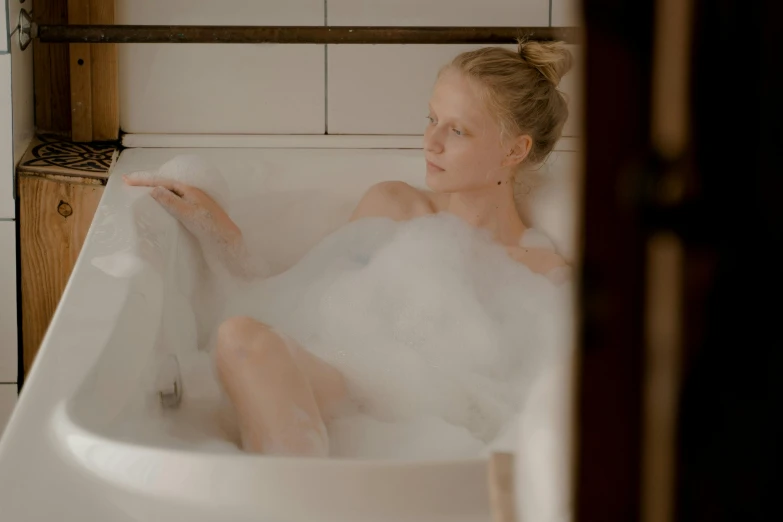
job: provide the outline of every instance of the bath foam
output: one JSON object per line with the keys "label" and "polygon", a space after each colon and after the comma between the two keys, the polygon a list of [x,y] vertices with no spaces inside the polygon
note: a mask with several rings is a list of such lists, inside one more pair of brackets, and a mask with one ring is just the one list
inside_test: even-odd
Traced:
{"label": "bath foam", "polygon": [[338,369],[347,379],[353,409],[329,425],[331,455],[341,457],[374,458],[470,458],[498,445],[513,445],[517,416],[531,385],[541,371],[567,355],[570,324],[570,285],[556,285],[511,259],[502,247],[493,243],[485,233],[471,228],[454,216],[443,214],[401,223],[382,218],[365,219],[347,225],[327,237],[292,268],[276,276],[236,289],[227,298],[221,318],[247,314],[286,334],[314,354]]}
{"label": "bath foam", "polygon": [[[328,425],[332,457],[417,459],[474,457],[494,449],[513,450],[517,439],[517,415],[539,373],[567,355],[570,321],[570,285],[557,286],[513,260],[483,232],[470,228],[456,217],[443,214],[400,223],[380,218],[360,220],[331,233],[286,272],[250,283],[229,277],[218,265],[214,245],[200,245],[213,276],[202,282],[198,298],[205,310],[215,306],[223,311],[196,312],[198,324],[219,325],[223,318],[247,314],[277,329],[338,369],[347,379],[354,408]],[[213,433],[213,406],[222,402],[214,374],[186,364],[182,367],[185,395],[181,412],[172,416],[198,432]],[[229,194],[221,172],[196,156],[178,156],[155,171],[133,175],[175,179],[203,190],[226,209]],[[251,262],[267,249],[260,230],[251,235],[244,230]],[[525,247],[552,248],[546,236],[532,230],[522,240]],[[339,216],[339,206],[326,201],[324,210]],[[302,256],[293,250],[279,264]],[[214,348],[214,330],[205,345]],[[335,226],[323,220],[327,229]]]}

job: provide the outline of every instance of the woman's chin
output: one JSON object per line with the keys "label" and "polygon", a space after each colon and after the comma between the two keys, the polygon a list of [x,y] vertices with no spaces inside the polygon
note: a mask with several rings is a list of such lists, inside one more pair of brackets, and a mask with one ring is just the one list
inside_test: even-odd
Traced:
{"label": "woman's chin", "polygon": [[426,184],[429,189],[435,192],[451,192],[450,188],[448,185],[448,177],[445,171],[434,171],[428,170],[426,174],[425,181]]}

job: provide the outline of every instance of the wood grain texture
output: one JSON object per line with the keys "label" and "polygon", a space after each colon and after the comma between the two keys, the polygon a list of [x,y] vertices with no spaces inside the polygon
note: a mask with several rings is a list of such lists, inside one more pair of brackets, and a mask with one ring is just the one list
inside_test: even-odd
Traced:
{"label": "wood grain texture", "polygon": [[75,264],[103,192],[103,186],[95,184],[95,180],[84,180],[74,177],[67,183],[56,181],[42,177],[19,175],[20,212],[19,216],[21,259],[22,323],[24,372],[28,373]]}
{"label": "wood grain texture", "polygon": [[71,116],[72,120],[71,129],[71,139],[76,142],[93,142],[93,113],[91,59],[91,44],[69,44],[70,60]]}
{"label": "wood grain texture", "polygon": [[510,453],[493,453],[490,459],[488,470],[489,494],[492,517],[493,522],[517,522],[516,514],[513,471],[514,473],[514,455]]}
{"label": "wood grain texture", "polygon": [[[78,142],[89,142],[93,140],[92,90],[92,74],[91,45],[83,43],[73,43],[69,45],[71,119],[72,117],[71,134],[72,140]],[[68,0],[68,18],[69,24],[90,24],[90,0]]]}
{"label": "wood grain texture", "polygon": [[50,50],[50,67],[52,106],[52,131],[62,134],[68,135],[71,131],[70,75],[69,56],[69,45],[62,45],[60,46],[53,46]]}
{"label": "wood grain texture", "polygon": [[[34,39],[34,81],[35,103],[35,119],[38,132],[48,132],[67,135],[71,134],[71,108],[69,50],[69,44],[46,44]],[[36,0],[34,17],[37,24],[68,24],[67,0]]]}
{"label": "wood grain texture", "polygon": [[50,59],[49,52],[53,44],[47,44],[34,40],[32,45],[33,47],[33,59],[35,120],[37,128],[43,130],[52,130],[51,97],[51,83],[49,79]]}
{"label": "wood grain texture", "polygon": [[[116,44],[91,44],[92,62],[92,118],[93,140],[98,141],[116,140],[119,136],[119,98],[118,75],[118,49]],[[115,14],[114,0],[89,0],[90,6],[90,23],[95,24],[107,25],[114,24]]]}

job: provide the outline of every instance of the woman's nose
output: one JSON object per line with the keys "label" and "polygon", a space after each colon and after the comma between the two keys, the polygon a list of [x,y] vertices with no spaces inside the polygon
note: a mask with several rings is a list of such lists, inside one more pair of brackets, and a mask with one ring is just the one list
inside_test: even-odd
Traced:
{"label": "woman's nose", "polygon": [[424,147],[425,151],[434,153],[438,153],[442,152],[443,148],[442,142],[436,129],[432,127],[428,127],[424,135]]}

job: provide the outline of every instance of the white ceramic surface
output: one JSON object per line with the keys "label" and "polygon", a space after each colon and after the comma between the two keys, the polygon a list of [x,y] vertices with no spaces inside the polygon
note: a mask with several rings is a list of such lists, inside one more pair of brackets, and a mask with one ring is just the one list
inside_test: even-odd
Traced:
{"label": "white ceramic surface", "polygon": [[[427,106],[438,71],[459,53],[481,47],[474,45],[328,45],[328,129],[330,134],[422,134],[426,124]],[[575,67],[563,79],[559,87],[568,96],[571,115],[564,129],[563,136],[579,136],[581,131],[581,54],[577,46],[569,46],[575,58]],[[504,46],[515,51],[516,46]]]}
{"label": "white ceramic surface", "polygon": [[13,410],[17,400],[17,386],[14,382],[10,384],[0,384],[0,437],[1,437],[7,422]]}
{"label": "white ceramic surface", "polygon": [[7,52],[8,50],[9,39],[8,36],[10,32],[9,29],[13,30],[12,29],[13,24],[9,24],[9,20],[7,17],[8,13],[6,7],[6,0],[2,0],[0,3],[0,28],[2,28],[2,35],[0,35],[0,52]]}
{"label": "white ceramic surface", "polygon": [[194,44],[140,44],[119,46],[120,125],[124,132],[138,133],[289,134],[322,134],[325,129],[325,83],[324,46],[316,45],[277,46],[241,44],[226,45]]}
{"label": "white ceramic surface", "polygon": [[506,26],[537,27],[549,25],[549,0],[485,0],[480,3],[472,0],[327,0],[327,16],[329,25],[412,26]]}
{"label": "white ceramic surface", "polygon": [[12,112],[11,77],[11,53],[0,54],[0,219],[6,219],[13,218],[15,214],[13,198],[13,132],[12,123],[13,119]]}
{"label": "white ceramic surface", "polygon": [[18,349],[17,342],[16,277],[16,234],[14,221],[0,221],[0,383],[15,383],[17,379],[17,353]]}
{"label": "white ceramic surface", "polygon": [[233,0],[222,0],[218,2],[211,0],[115,0],[115,18],[119,24],[197,25],[323,25],[324,15],[324,0],[267,0],[263,1]]}
{"label": "white ceramic surface", "polygon": [[[123,131],[137,133],[323,134],[325,128],[324,61],[324,45],[282,45],[138,44],[119,45],[120,124]],[[324,0],[251,1],[235,0],[217,2],[210,0],[118,0],[116,8],[116,19],[118,24],[203,25],[324,25]]]}
{"label": "white ceramic surface", "polygon": [[[17,40],[12,39],[10,52],[12,61],[12,78],[13,134],[13,151],[14,165],[18,164],[26,151],[34,134],[34,96],[33,73],[33,47],[29,46],[26,50],[22,51],[19,46]],[[24,4],[20,4],[20,0],[9,0],[9,12],[12,20],[18,17],[19,10],[23,7],[31,12],[33,5],[33,0],[26,0]]]}
{"label": "white ceramic surface", "polygon": [[[200,135],[184,134],[162,135],[136,134],[126,134],[121,137],[123,146],[131,148],[143,147],[148,148],[280,148],[288,149],[295,148],[329,149],[340,148],[373,149],[413,149],[418,150],[422,148],[423,135],[344,135],[293,136],[279,135]],[[576,152],[581,150],[581,139],[572,137],[563,137],[555,144],[554,151],[565,152]]]}

